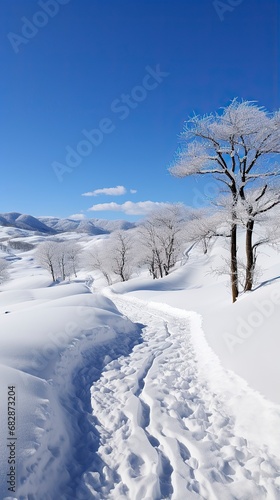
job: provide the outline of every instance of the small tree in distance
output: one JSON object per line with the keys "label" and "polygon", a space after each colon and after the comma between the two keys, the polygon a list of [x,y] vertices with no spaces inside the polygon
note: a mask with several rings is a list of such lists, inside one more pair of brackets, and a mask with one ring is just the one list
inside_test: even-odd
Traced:
{"label": "small tree in distance", "polygon": [[148,268],[154,279],[168,275],[171,269],[175,264],[182,249],[182,245],[185,240],[185,224],[189,215],[186,207],[180,204],[166,204],[166,206],[158,208],[151,212],[144,222],[140,224],[137,231],[139,241],[143,249],[143,255],[142,260],[148,264]]}
{"label": "small tree in distance", "polygon": [[8,268],[8,264],[6,260],[4,259],[0,259],[0,284],[8,280],[9,276],[7,269]]}
{"label": "small tree in distance", "polygon": [[126,281],[130,278],[133,271],[133,262],[134,258],[133,249],[133,241],[131,235],[126,231],[118,231],[112,235],[108,250],[110,254],[111,265],[113,273],[121,278],[121,281]]}
{"label": "small tree in distance", "polygon": [[57,243],[53,241],[47,241],[40,244],[36,252],[36,258],[39,264],[44,268],[51,274],[54,283],[56,279],[57,259]]}
{"label": "small tree in distance", "polygon": [[114,275],[119,277],[123,282],[128,280],[131,276],[134,270],[136,261],[135,259],[134,244],[135,242],[131,230],[121,230],[112,233],[109,238],[101,241],[89,252],[86,254],[85,259],[90,267],[91,269],[98,270],[102,273],[105,278],[108,285],[112,284]]}
{"label": "small tree in distance", "polygon": [[73,274],[77,278],[77,270],[80,252],[81,252],[80,247],[76,242],[65,241],[57,243],[56,249],[57,257],[56,255],[57,263],[60,275],[63,281],[69,276]]}
{"label": "small tree in distance", "polygon": [[212,210],[200,209],[193,212],[190,220],[187,225],[187,230],[188,242],[201,246],[204,254],[206,255],[218,237],[230,237],[230,228],[223,211],[219,210],[214,212]]}
{"label": "small tree in distance", "polygon": [[36,254],[36,258],[40,265],[47,270],[48,270],[52,277],[54,283],[59,276],[64,280],[74,274],[76,276],[80,247],[76,242],[70,242],[45,241],[39,245]]}
{"label": "small tree in distance", "polygon": [[77,272],[79,265],[79,261],[81,250],[80,245],[75,242],[71,242],[70,247],[68,244],[67,255],[70,270],[70,274],[74,274],[75,278],[77,277]]}
{"label": "small tree in distance", "polygon": [[112,270],[110,266],[110,259],[107,258],[105,254],[105,241],[101,241],[101,245],[95,246],[92,250],[87,253],[85,257],[86,263],[91,269],[100,271],[104,277],[108,285],[112,284],[111,274]]}

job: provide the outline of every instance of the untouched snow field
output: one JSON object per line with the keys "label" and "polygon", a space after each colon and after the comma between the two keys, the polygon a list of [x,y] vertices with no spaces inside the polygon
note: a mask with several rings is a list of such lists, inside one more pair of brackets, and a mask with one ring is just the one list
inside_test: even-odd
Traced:
{"label": "untouched snow field", "polygon": [[[263,286],[244,296],[233,306],[225,286],[226,277],[213,278],[208,271],[221,257],[223,250],[216,245],[207,257],[195,250],[185,264],[163,280],[152,281],[143,275],[105,289],[98,273],[94,273],[93,285],[82,270],[75,281],[53,285],[47,273],[34,262],[34,251],[0,253],[9,260],[11,280],[0,286],[0,450],[0,498],[4,500],[81,500],[94,499],[135,500],[188,499],[223,500],[280,499],[280,413],[278,383],[280,372],[278,359],[279,347],[278,333],[280,284],[277,279],[278,255],[267,248],[262,257],[269,266],[263,277]],[[36,245],[43,238],[24,231],[1,228],[1,238],[17,236]],[[75,235],[85,249],[91,245],[92,238]],[[17,486],[13,492],[14,472]],[[65,238],[74,239],[70,233]]]}

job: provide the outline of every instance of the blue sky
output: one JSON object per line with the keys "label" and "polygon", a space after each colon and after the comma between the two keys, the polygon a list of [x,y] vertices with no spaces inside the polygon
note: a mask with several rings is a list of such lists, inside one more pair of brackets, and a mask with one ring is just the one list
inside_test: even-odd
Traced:
{"label": "blue sky", "polygon": [[279,0],[112,0],[108,2],[93,0],[14,0],[10,2],[1,0],[1,35],[1,161],[0,212],[16,211],[36,216],[49,215],[64,217],[76,214],[87,217],[122,218],[132,220],[149,206],[146,202],[181,202],[198,207],[215,188],[209,180],[175,179],[167,172],[178,146],[184,122],[193,112],[201,114],[215,111],[235,97],[257,101],[271,111],[279,108]]}

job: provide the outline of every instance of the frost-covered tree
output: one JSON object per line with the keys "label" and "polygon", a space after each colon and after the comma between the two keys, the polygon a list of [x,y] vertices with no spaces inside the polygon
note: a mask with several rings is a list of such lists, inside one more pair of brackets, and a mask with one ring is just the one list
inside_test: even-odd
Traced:
{"label": "frost-covered tree", "polygon": [[[254,227],[254,209],[247,194],[254,187],[258,193],[253,203],[258,203],[262,198],[270,196],[271,180],[280,174],[279,164],[274,163],[280,151],[280,111],[269,114],[264,108],[258,106],[253,102],[234,99],[228,107],[224,108],[220,114],[216,113],[201,117],[195,116],[189,119],[182,135],[183,145],[174,164],[170,169],[171,173],[179,178],[194,175],[212,175],[230,195],[231,203],[231,212],[230,217],[231,231],[230,266],[232,297],[233,303],[237,299],[239,291],[238,286],[238,271],[237,248],[238,205],[240,201],[246,209],[247,217],[246,229],[247,271],[246,290],[250,290],[252,286],[252,238]],[[267,205],[268,210],[280,202],[277,197],[272,203]]]}
{"label": "frost-covered tree", "polygon": [[68,256],[68,242],[60,242],[56,243],[56,265],[58,269],[58,273],[63,281],[67,278],[66,277],[70,275],[70,264]]}
{"label": "frost-covered tree", "polygon": [[110,256],[109,260],[109,264],[114,274],[120,277],[122,281],[126,281],[130,278],[134,268],[133,264],[135,255],[133,249],[133,240],[131,235],[128,231],[122,230],[124,231],[118,231],[112,234],[109,244],[108,251]]}
{"label": "frost-covered tree", "polygon": [[164,258],[162,248],[159,241],[157,237],[157,231],[155,226],[152,222],[147,220],[138,228],[137,234],[137,238],[139,242],[140,257],[139,262],[140,265],[147,265],[150,273],[154,279],[164,276],[163,260]]}
{"label": "frost-covered tree", "polygon": [[54,283],[56,279],[57,261],[57,242],[51,241],[45,241],[38,246],[36,253],[36,259],[42,267],[49,271],[51,275]]}
{"label": "frost-covered tree", "polygon": [[70,244],[67,244],[67,253],[68,267],[70,272],[70,276],[73,273],[76,278],[77,276],[77,272],[79,267],[79,263],[81,251],[81,248],[79,244],[75,242],[71,242]]}
{"label": "frost-covered tree", "polygon": [[2,283],[8,280],[9,275],[7,270],[8,266],[8,264],[6,260],[4,259],[0,259],[0,283]]}
{"label": "frost-covered tree", "polygon": [[34,245],[30,243],[19,240],[10,240],[8,244],[9,247],[16,250],[24,251],[29,251],[33,249],[34,249]]}
{"label": "frost-covered tree", "polygon": [[150,213],[144,222],[138,226],[138,238],[144,250],[144,254],[142,258],[146,263],[150,272],[154,279],[168,275],[171,269],[175,264],[182,249],[182,244],[185,239],[185,224],[188,214],[186,207],[180,204],[170,204],[163,207],[159,208]]}
{"label": "frost-covered tree", "polygon": [[187,222],[187,236],[188,242],[201,246],[204,254],[206,254],[212,246],[218,237],[228,237],[230,229],[229,225],[225,217],[224,211],[218,210],[215,211],[211,210],[201,209],[194,212],[193,211],[191,219]]}
{"label": "frost-covered tree", "polygon": [[108,254],[107,248],[108,244],[106,239],[99,243],[101,244],[96,245],[93,249],[86,253],[85,259],[86,265],[90,267],[90,269],[100,271],[104,277],[108,285],[112,285],[112,280],[111,275],[112,271],[110,263],[111,263],[111,258]]}
{"label": "frost-covered tree", "polygon": [[75,242],[71,241],[65,241],[61,242],[57,242],[56,245],[57,261],[56,266],[57,264],[59,274],[63,280],[64,280],[74,274],[75,277],[77,277],[77,272],[80,254],[81,250],[79,245]]}
{"label": "frost-covered tree", "polygon": [[76,276],[80,247],[75,242],[67,241],[62,242],[52,241],[46,241],[39,245],[36,253],[36,257],[41,266],[49,271],[54,282],[60,276],[64,280],[73,274]]}
{"label": "frost-covered tree", "polygon": [[127,281],[131,276],[136,266],[135,244],[135,240],[131,230],[120,230],[112,233],[110,237],[98,242],[90,251],[87,251],[84,257],[86,265],[91,269],[100,271],[103,275],[108,285],[112,284],[114,275],[119,277],[123,281]]}

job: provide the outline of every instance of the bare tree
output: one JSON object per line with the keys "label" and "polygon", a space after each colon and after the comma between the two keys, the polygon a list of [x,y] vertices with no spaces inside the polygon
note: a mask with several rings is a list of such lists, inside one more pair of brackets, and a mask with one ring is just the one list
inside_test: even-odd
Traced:
{"label": "bare tree", "polygon": [[134,248],[134,238],[131,231],[120,230],[112,233],[108,239],[107,238],[99,242],[88,252],[86,252],[85,257],[86,264],[92,269],[99,270],[103,275],[108,285],[112,285],[112,276],[115,275],[120,277],[121,281],[126,281],[130,278],[133,271],[136,266],[136,262]]}
{"label": "bare tree", "polygon": [[4,259],[0,259],[0,283],[2,283],[9,279],[9,275],[7,269],[8,268],[8,264],[6,260]]}
{"label": "bare tree", "polygon": [[131,234],[126,231],[118,231],[113,233],[110,241],[108,250],[109,250],[111,266],[113,273],[120,277],[122,281],[127,281],[131,276],[133,269],[133,240]]}
{"label": "bare tree", "polygon": [[36,258],[39,263],[43,268],[47,269],[50,273],[54,282],[56,281],[57,259],[57,242],[51,241],[45,241],[39,245],[36,254]]}
{"label": "bare tree", "polygon": [[60,243],[56,243],[56,261],[59,271],[59,273],[63,281],[64,281],[69,274],[69,269],[68,252],[67,248],[68,246],[66,242],[58,242]]}
{"label": "bare tree", "polygon": [[19,240],[9,240],[8,244],[10,248],[17,250],[25,251],[29,251],[33,249],[34,249],[34,245],[30,243]]}
{"label": "bare tree", "polygon": [[63,281],[68,277],[70,277],[73,273],[76,276],[79,253],[80,253],[80,247],[74,242],[67,242],[47,241],[39,245],[36,255],[38,261],[43,267],[49,271],[54,282],[60,275]]}
{"label": "bare tree", "polygon": [[67,249],[67,256],[70,270],[70,274],[74,274],[75,278],[77,277],[77,273],[79,265],[79,260],[81,252],[81,248],[80,245],[75,242],[71,242]]}
{"label": "bare tree", "polygon": [[220,210],[213,211],[213,210],[200,209],[193,212],[190,220],[187,224],[187,238],[188,242],[203,246],[202,247],[203,253],[206,254],[212,246],[218,237],[230,237],[230,226],[225,215],[224,211]]}
{"label": "bare tree", "polygon": [[110,260],[106,254],[105,249],[105,245],[106,241],[102,241],[102,243],[94,247],[91,251],[87,252],[86,257],[86,264],[90,266],[91,269],[95,270],[99,270],[103,275],[108,285],[112,284],[111,274],[112,270],[110,266]]}
{"label": "bare tree", "polygon": [[250,276],[250,269],[252,269],[252,237],[254,226],[251,206],[247,199],[247,190],[255,185],[258,189],[260,200],[269,190],[269,184],[272,178],[279,175],[280,170],[273,160],[280,152],[280,112],[269,114],[262,108],[251,102],[234,99],[228,107],[224,108],[222,114],[212,114],[202,117],[195,116],[188,121],[182,136],[184,143],[184,147],[179,153],[174,165],[170,170],[172,174],[178,177],[184,177],[192,175],[211,175],[224,187],[230,195],[231,201],[231,226],[230,235],[231,239],[230,258],[232,299],[234,303],[239,295],[238,282],[237,237],[237,227],[238,223],[237,206],[240,199],[247,208],[248,223],[246,228],[247,232],[247,261],[248,277],[246,289],[251,289],[252,283]]}
{"label": "bare tree", "polygon": [[153,278],[163,277],[168,275],[171,269],[175,264],[182,249],[182,244],[185,239],[185,224],[187,217],[187,211],[185,207],[179,204],[169,204],[162,208],[154,210],[139,227],[138,231],[139,237],[145,250],[145,258],[150,272]]}
{"label": "bare tree", "polygon": [[150,273],[154,279],[164,276],[163,265],[163,254],[161,246],[159,241],[157,237],[157,231],[155,226],[153,222],[147,219],[143,224],[139,226],[138,231],[138,238],[140,249],[143,251],[140,251],[141,257],[139,263],[142,264],[146,264]]}

